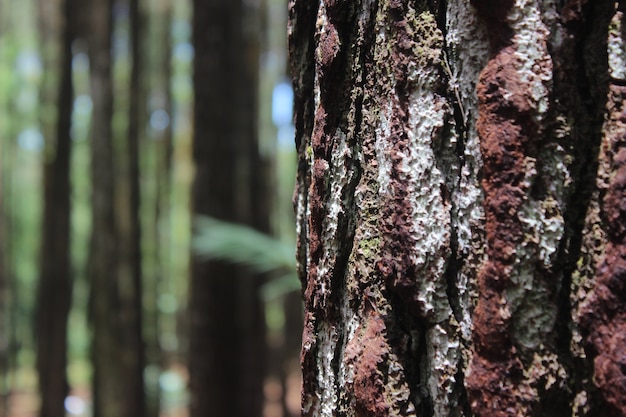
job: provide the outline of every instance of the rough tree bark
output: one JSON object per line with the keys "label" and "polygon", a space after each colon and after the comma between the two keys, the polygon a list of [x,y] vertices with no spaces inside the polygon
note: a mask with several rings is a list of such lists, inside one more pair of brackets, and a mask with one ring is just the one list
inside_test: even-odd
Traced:
{"label": "rough tree bark", "polygon": [[306,310],[301,359],[304,379],[302,407],[304,416],[626,416],[626,245],[626,109],[626,36],[623,1],[455,0],[290,1],[290,56],[295,92],[296,143],[299,155],[297,192],[298,262]]}
{"label": "rough tree bark", "polygon": [[[258,44],[258,6],[256,2],[224,0],[195,1],[193,14],[194,70],[194,127],[193,156],[196,170],[192,191],[193,213],[212,216],[222,220],[247,224],[267,233],[269,227],[267,179],[259,157],[257,136]],[[212,416],[253,417],[262,415],[266,349],[264,314],[258,291],[262,282],[238,266],[222,262],[208,262],[193,258],[190,291],[189,355],[190,387],[190,417]]]}

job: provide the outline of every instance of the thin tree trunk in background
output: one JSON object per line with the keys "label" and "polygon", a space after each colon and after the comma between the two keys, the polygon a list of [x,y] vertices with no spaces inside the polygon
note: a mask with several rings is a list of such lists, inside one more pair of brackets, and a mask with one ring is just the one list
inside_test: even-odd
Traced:
{"label": "thin tree trunk in background", "polygon": [[91,125],[92,229],[88,267],[88,274],[91,285],[90,304],[92,329],[93,399],[94,417],[123,417],[123,400],[126,394],[123,390],[123,375],[121,371],[118,345],[120,336],[118,319],[119,305],[118,281],[117,238],[114,207],[114,177],[112,123],[113,106],[111,66],[112,0],[93,0],[91,4],[90,27],[88,45],[90,61],[90,81],[93,106]]}
{"label": "thin tree trunk in background", "polygon": [[[0,417],[6,417],[8,414],[8,341],[9,316],[7,303],[8,297],[8,286],[5,262],[5,254],[4,247],[6,238],[4,232],[4,226],[5,216],[3,191],[4,189],[4,174],[2,164],[2,159],[0,157],[0,336]],[[0,141],[0,156],[4,150],[3,137]],[[3,4],[0,0],[0,17],[4,9]],[[0,117],[0,123],[2,122]]]}
{"label": "thin tree trunk in background", "polygon": [[[239,197],[240,221],[268,235],[272,234],[271,218],[275,193],[275,150],[259,137],[259,95],[260,73],[261,2],[257,0],[243,2],[242,12],[243,24],[242,36],[243,48],[240,78],[237,82],[237,92],[240,104],[238,110],[240,120],[246,120],[245,129],[242,133],[243,142],[239,147],[236,174],[243,177],[244,187],[239,187],[239,194],[248,193]],[[239,283],[240,299],[240,316],[243,323],[242,329],[244,350],[242,354],[243,368],[248,370],[243,377],[243,394],[249,403],[244,405],[239,415],[262,416],[265,399],[263,388],[267,373],[267,328],[265,320],[265,304],[260,295],[260,287],[266,280],[268,276],[256,275]]]}
{"label": "thin tree trunk in background", "polygon": [[111,314],[119,319],[121,380],[120,384],[123,388],[122,416],[133,417],[146,417],[146,399],[144,379],[144,370],[146,365],[145,346],[143,335],[143,283],[141,241],[141,227],[139,214],[141,190],[140,183],[139,154],[143,122],[142,90],[141,83],[143,69],[142,60],[141,34],[143,30],[139,0],[129,0],[131,63],[129,86],[128,129],[125,139],[119,141],[121,146],[115,147],[113,161],[116,174],[115,192],[117,196],[115,216],[117,230],[116,243],[117,258],[119,263],[117,282],[120,310]]}
{"label": "thin tree trunk in background", "polygon": [[[8,221],[7,216],[7,204],[6,200],[8,195],[6,187],[6,156],[7,146],[5,142],[5,106],[3,105],[0,112],[0,417],[8,417],[9,409],[9,393],[10,345],[10,323],[11,313],[9,301],[9,274],[7,258],[7,234],[6,225]],[[0,1],[0,20],[6,8],[4,2]],[[0,36],[6,36],[4,25],[0,30]]]}
{"label": "thin tree trunk in background", "polygon": [[[66,373],[68,340],[67,322],[71,303],[72,286],[70,256],[70,167],[72,142],[70,134],[74,96],[72,82],[72,44],[74,37],[73,0],[66,0],[62,3],[63,19],[62,39],[60,51],[58,92],[56,96],[56,127],[51,145],[47,146],[46,158],[44,162],[44,202],[40,273],[38,288],[36,312],[37,366],[41,403],[39,413],[40,417],[65,417],[64,401],[69,389]],[[56,68],[52,67],[47,70],[55,72]]]}
{"label": "thin tree trunk in background", "polygon": [[[7,327],[0,337],[4,337],[6,356],[6,372],[2,377],[8,390],[4,393],[6,400],[4,405],[7,417],[11,410],[9,400],[15,376],[13,372],[17,367],[17,355],[19,351],[20,335],[23,326],[19,325],[20,311],[19,299],[21,294],[15,274],[16,268],[16,246],[14,237],[16,228],[15,179],[14,175],[17,143],[13,139],[18,135],[17,118],[18,112],[13,95],[5,94],[0,101],[2,108],[0,120],[1,143],[0,156],[1,184],[2,192],[0,196],[3,214],[2,221],[3,234],[0,238],[2,247],[4,265],[4,303],[3,320],[6,320]],[[4,14],[0,14],[0,30],[2,38],[10,45],[15,41],[16,25],[10,14],[13,4],[8,0],[1,1]],[[16,51],[11,51],[12,48],[3,48],[0,52],[1,58],[13,63],[16,58]]]}
{"label": "thin tree trunk in background", "polygon": [[146,70],[141,78],[141,100],[143,120],[141,126],[148,126],[148,131],[142,131],[142,150],[140,154],[140,166],[142,171],[149,175],[142,175],[141,186],[142,197],[141,214],[143,232],[144,277],[144,329],[146,356],[146,364],[150,372],[146,374],[147,415],[155,417],[158,413],[160,398],[159,375],[162,371],[161,364],[158,299],[162,289],[160,281],[161,267],[161,258],[158,252],[161,242],[156,225],[155,213],[158,205],[157,186],[163,173],[158,170],[157,156],[160,143],[152,134],[148,121],[151,115],[154,96],[158,94],[160,87],[154,80],[159,80],[164,69],[156,57],[165,50],[160,33],[165,32],[169,33],[169,29],[162,26],[159,10],[159,1],[143,2],[144,7],[140,9],[139,19],[142,24],[140,36],[142,45],[140,49],[142,65]]}
{"label": "thin tree trunk in background", "polygon": [[[158,32],[157,43],[160,54],[157,55],[157,65],[161,70],[157,77],[155,90],[160,92],[160,109],[168,118],[167,125],[154,132],[156,143],[156,163],[155,167],[156,189],[154,221],[153,225],[154,229],[153,234],[158,237],[155,241],[156,265],[156,282],[158,289],[155,293],[155,299],[163,295],[172,296],[175,292],[175,285],[172,264],[171,246],[172,242],[172,220],[171,216],[172,194],[173,152],[174,148],[172,123],[173,119],[172,97],[170,83],[172,75],[172,46],[171,31],[173,8],[171,0],[161,0],[154,19],[155,25],[161,28]],[[153,361],[166,370],[176,359],[173,353],[179,351],[176,346],[166,345],[162,352],[159,337],[162,331],[171,332],[171,329],[164,329],[164,323],[161,319],[162,314],[155,305],[152,321],[154,338],[152,350]]]}
{"label": "thin tree trunk in background", "polygon": [[290,0],[290,57],[295,90],[296,140],[299,156],[297,193],[298,263],[306,307],[302,354],[304,416],[626,416],[625,322],[626,202],[624,164],[626,152],[626,26],[624,1],[595,1],[542,2],[533,0],[359,1],[352,3]]}
{"label": "thin tree trunk in background", "polygon": [[171,53],[171,26],[172,4],[169,0],[151,1],[147,13],[151,18],[146,23],[144,33],[145,45],[142,49],[142,56],[146,63],[145,67],[151,69],[144,78],[144,98],[150,121],[145,150],[141,154],[142,168],[151,174],[144,177],[142,213],[145,228],[144,241],[146,258],[148,267],[145,274],[146,302],[144,307],[145,315],[146,356],[148,365],[154,378],[147,379],[148,415],[155,416],[159,413],[160,396],[159,373],[168,368],[168,360],[177,349],[176,340],[169,337],[171,330],[165,330],[164,321],[165,314],[159,309],[159,301],[170,296],[176,277],[170,268],[172,259],[170,242],[171,220],[170,214],[171,196],[171,160],[173,143],[171,119],[172,115],[170,91]]}
{"label": "thin tree trunk in background", "polygon": [[[14,321],[15,316],[14,309],[15,303],[10,299],[14,294],[14,284],[12,263],[12,253],[11,242],[9,238],[11,230],[11,201],[12,195],[11,174],[13,143],[7,139],[12,137],[11,120],[11,103],[9,99],[0,100],[0,125],[0,257],[0,314],[2,314],[0,325],[2,328],[0,332],[0,381],[0,415],[8,417],[10,410],[9,400],[11,385],[10,371],[14,362],[15,352],[14,346],[16,327],[11,325]],[[3,38],[11,35],[10,26],[6,11],[11,7],[5,0],[0,2],[1,11],[0,16],[0,34]],[[5,54],[1,54],[2,58],[9,57]]]}
{"label": "thin tree trunk in background", "polygon": [[[8,272],[6,262],[6,250],[5,252],[6,238],[5,228],[6,216],[5,211],[4,176],[3,167],[0,165],[0,417],[8,417],[9,381],[8,375],[9,371],[9,345],[10,313],[8,301],[9,299],[9,289]],[[0,156],[4,150],[4,145],[0,142]]]}
{"label": "thin tree trunk in background", "polygon": [[143,339],[143,312],[141,231],[139,215],[140,196],[139,173],[139,145],[141,134],[141,78],[139,2],[129,1],[132,59],[129,87],[128,131],[122,134],[114,147],[112,123],[113,113],[113,91],[111,41],[113,21],[112,0],[97,0],[91,6],[92,18],[89,42],[92,98],[94,104],[91,129],[92,169],[92,231],[89,266],[93,337],[92,342],[94,417],[144,417],[146,413],[146,399],[144,378],[145,362],[145,345]]}
{"label": "thin tree trunk in background", "polygon": [[[193,150],[196,172],[192,191],[193,213],[213,216],[222,220],[245,223],[267,231],[268,220],[263,199],[270,197],[256,194],[265,192],[264,173],[254,170],[259,167],[257,133],[257,92],[258,48],[255,38],[258,34],[258,9],[248,2],[219,0],[207,1],[196,0],[193,18],[195,126]],[[263,381],[265,373],[265,328],[263,311],[258,291],[261,280],[233,265],[220,262],[204,262],[193,258],[190,292],[189,362],[191,398],[190,413],[191,417],[210,416],[254,417],[262,415],[263,397]]]}

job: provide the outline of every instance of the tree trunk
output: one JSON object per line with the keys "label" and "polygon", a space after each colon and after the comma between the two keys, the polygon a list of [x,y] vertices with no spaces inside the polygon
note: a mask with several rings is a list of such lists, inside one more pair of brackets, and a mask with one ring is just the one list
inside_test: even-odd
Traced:
{"label": "tree trunk", "polygon": [[92,226],[88,267],[88,274],[90,282],[90,308],[92,328],[93,400],[95,417],[123,417],[122,406],[124,396],[118,344],[120,335],[118,317],[119,302],[118,283],[117,235],[114,208],[114,186],[115,178],[112,127],[113,102],[112,89],[111,60],[112,0],[91,0],[91,29],[89,33],[90,80],[93,107],[91,128]]}
{"label": "tree trunk", "polygon": [[[7,235],[5,229],[5,225],[7,220],[6,211],[6,196],[3,192],[5,188],[4,169],[0,165],[0,207],[0,316],[0,356],[0,417],[8,417],[9,409],[9,367],[10,363],[9,359],[10,347],[10,319],[11,317],[9,305],[9,273],[8,273],[6,248]],[[0,141],[0,155],[4,151],[5,145]]]}
{"label": "tree trunk", "polygon": [[73,11],[73,0],[65,0],[62,4],[63,13],[61,52],[58,68],[47,68],[50,72],[59,74],[58,89],[56,96],[56,129],[46,132],[54,135],[51,143],[46,146],[46,158],[44,162],[44,203],[42,227],[41,265],[36,308],[37,368],[41,401],[39,416],[44,417],[65,417],[64,401],[69,389],[66,373],[68,332],[67,322],[71,304],[72,287],[70,253],[70,197],[71,125],[74,94],[72,83],[72,43],[75,37]]}
{"label": "tree trunk", "polygon": [[623,352],[626,345],[625,281],[626,241],[624,193],[626,42],[623,2],[593,1],[544,2],[528,0],[487,1],[437,0],[426,1],[364,0],[351,3],[290,1],[290,56],[295,92],[296,141],[299,157],[296,206],[299,235],[298,262],[306,310],[302,352],[303,416],[626,416],[626,378]]}
{"label": "tree trunk", "polygon": [[139,0],[129,0],[131,61],[131,68],[128,86],[128,130],[125,136],[121,135],[118,146],[114,146],[115,190],[116,195],[115,216],[117,231],[116,247],[118,264],[117,279],[119,302],[119,311],[110,315],[118,318],[120,335],[118,345],[123,376],[120,382],[124,393],[122,407],[125,417],[146,417],[146,399],[144,379],[144,370],[146,365],[145,346],[143,335],[143,279],[141,242],[142,232],[139,214],[141,196],[140,181],[140,149],[143,121],[143,115],[141,79],[143,73],[141,40],[142,25]]}
{"label": "tree trunk", "polygon": [[132,63],[129,85],[128,130],[115,138],[112,126],[113,110],[113,91],[111,41],[114,20],[111,0],[92,0],[91,9],[92,16],[89,43],[92,99],[94,104],[91,129],[92,209],[92,232],[89,265],[91,292],[93,376],[94,417],[146,417],[146,399],[144,379],[145,360],[145,346],[143,338],[143,309],[141,231],[139,214],[140,196],[139,171],[139,144],[141,133],[141,76],[139,34],[139,3],[134,0],[129,2],[130,12]]}
{"label": "tree trunk", "polygon": [[[222,220],[247,224],[267,232],[269,218],[264,201],[269,197],[265,191],[266,178],[259,161],[257,135],[257,93],[258,47],[255,43],[258,14],[254,2],[224,0],[202,1],[194,1],[193,38],[195,50],[194,66],[195,122],[193,152],[196,171],[192,192],[193,213],[213,216]],[[261,280],[236,266],[220,262],[205,262],[195,258],[192,262],[192,276],[190,289],[189,360],[191,398],[190,411],[192,417],[211,416],[253,417],[262,415],[264,366],[266,356],[264,315],[258,291]]]}

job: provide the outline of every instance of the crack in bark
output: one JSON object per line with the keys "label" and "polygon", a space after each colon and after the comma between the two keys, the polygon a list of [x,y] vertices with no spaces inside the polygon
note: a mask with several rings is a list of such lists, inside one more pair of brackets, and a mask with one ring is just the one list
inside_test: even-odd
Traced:
{"label": "crack in bark", "polygon": [[[612,76],[608,89],[605,121],[602,130],[604,134],[601,146],[599,171],[597,186],[600,192],[599,205],[599,213],[606,236],[606,243],[602,255],[596,260],[595,271],[595,282],[581,309],[581,329],[586,341],[586,350],[589,357],[593,358],[594,366],[593,380],[608,407],[607,416],[626,416],[626,324],[626,227],[626,90],[622,83],[615,83]],[[622,49],[626,39],[623,29],[625,21],[626,5],[622,2],[614,2],[615,8],[606,32],[609,45],[608,68],[611,75],[624,76],[621,68],[612,68],[612,61],[617,58],[612,55],[610,42],[620,42]],[[617,33],[621,25],[622,31]]]}
{"label": "crack in bark", "polygon": [[[562,271],[562,283],[557,295],[557,321],[560,325],[555,328],[555,350],[567,370],[569,391],[564,395],[575,414],[579,412],[576,408],[576,395],[587,391],[592,371],[590,364],[575,351],[577,322],[572,312],[576,302],[571,295],[577,292],[575,275],[582,273],[577,264],[583,252],[583,236],[586,213],[592,198],[598,163],[597,158],[602,128],[602,104],[592,98],[599,91],[607,91],[606,81],[602,74],[607,71],[597,68],[592,72],[597,75],[589,79],[584,68],[590,62],[603,62],[602,58],[589,58],[589,54],[598,55],[606,54],[606,47],[597,47],[603,43],[592,40],[598,28],[604,26],[596,21],[598,13],[591,10],[594,5],[588,4],[583,11],[580,0],[569,0],[560,11],[560,29],[565,35],[561,44],[550,50],[555,63],[554,91],[556,107],[552,135],[556,137],[566,135],[571,144],[568,150],[574,159],[570,169],[573,182],[572,189],[566,199],[566,209],[563,213],[565,228],[565,235],[559,248],[554,270]],[[563,128],[558,121],[559,114],[574,123],[563,132],[559,132]],[[545,400],[543,410],[554,406],[554,401]],[[594,48],[585,48],[585,43],[593,44]],[[577,8],[581,12],[569,12]]]}

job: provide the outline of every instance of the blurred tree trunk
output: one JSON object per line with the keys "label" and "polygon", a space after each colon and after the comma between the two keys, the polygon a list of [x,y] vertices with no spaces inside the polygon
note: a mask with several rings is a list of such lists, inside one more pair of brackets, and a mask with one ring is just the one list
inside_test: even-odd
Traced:
{"label": "blurred tree trunk", "polygon": [[122,406],[125,395],[119,350],[119,329],[118,314],[120,305],[118,283],[117,233],[114,208],[114,191],[115,173],[113,161],[112,114],[113,114],[111,37],[112,29],[112,0],[92,0],[88,44],[90,63],[90,82],[93,107],[91,128],[92,227],[88,271],[91,287],[90,304],[93,335],[92,339],[93,391],[94,417],[119,417],[124,415]]}
{"label": "blurred tree trunk", "polygon": [[[171,297],[175,292],[175,288],[180,285],[172,268],[172,225],[171,208],[173,203],[172,190],[173,155],[174,151],[173,134],[173,111],[171,90],[172,72],[172,25],[173,5],[171,0],[161,0],[153,4],[152,31],[153,40],[151,50],[152,66],[160,69],[152,74],[151,92],[152,114],[159,117],[151,125],[151,129],[155,155],[155,161],[152,167],[154,174],[154,199],[152,229],[154,245],[154,275],[153,304],[151,310],[150,326],[152,338],[148,352],[151,363],[166,371],[171,365],[176,353],[180,352],[178,343],[172,343],[172,330],[167,328],[165,314],[158,307],[159,297]],[[154,400],[155,416],[158,412],[159,398],[156,394]],[[159,380],[155,380],[154,392],[158,394],[160,390]]]}
{"label": "blurred tree trunk", "polygon": [[114,191],[117,197],[114,209],[117,232],[115,248],[118,262],[117,289],[119,300],[119,311],[115,313],[119,323],[119,353],[122,376],[120,383],[123,388],[122,412],[124,416],[142,417],[146,416],[146,400],[144,378],[144,370],[146,365],[145,346],[143,335],[143,279],[141,241],[142,234],[139,214],[141,195],[139,158],[143,124],[144,98],[141,83],[143,76],[141,34],[143,30],[139,0],[129,0],[130,58],[130,77],[128,81],[128,128],[126,135],[122,134],[113,151],[113,167],[115,171],[115,180]]}
{"label": "blurred tree trunk", "polygon": [[[147,414],[144,378],[145,360],[145,348],[143,336],[141,231],[139,213],[140,196],[139,175],[139,142],[141,134],[141,77],[139,4],[132,0],[128,3],[130,12],[131,70],[129,85],[128,129],[119,141],[114,141],[112,128],[113,106],[113,91],[111,41],[113,25],[112,0],[92,0],[89,46],[93,111],[91,126],[92,231],[88,272],[91,280],[91,300],[93,337],[92,341],[94,417],[143,417]],[[125,98],[119,97],[121,104]]]}
{"label": "blurred tree trunk", "polygon": [[144,273],[145,290],[144,295],[146,362],[150,371],[146,380],[146,387],[148,415],[158,415],[160,389],[158,376],[168,364],[167,360],[178,348],[170,336],[171,332],[164,323],[166,314],[159,310],[159,300],[167,299],[171,294],[177,278],[170,268],[172,257],[170,242],[171,228],[170,206],[172,202],[171,187],[171,164],[173,149],[171,122],[172,114],[170,92],[172,17],[172,4],[170,0],[157,0],[147,3],[142,14],[145,18],[141,35],[144,45],[141,49],[145,68],[150,68],[142,77],[143,110],[149,118],[142,123],[149,128],[145,134],[146,141],[141,153],[140,163],[142,171],[150,175],[144,175],[142,181],[142,206],[141,210],[142,222],[145,231],[143,235],[145,272]]}
{"label": "blurred tree trunk", "polygon": [[302,355],[304,416],[626,416],[626,274],[626,68],[625,1],[566,2],[463,0],[405,2],[393,0],[344,2],[290,1],[290,55],[295,91],[295,118],[299,165],[297,192],[298,258],[306,308]]}
{"label": "blurred tree trunk", "polygon": [[[9,377],[10,327],[9,290],[9,282],[5,248],[7,236],[5,232],[6,212],[5,208],[4,179],[4,169],[0,165],[0,417],[8,417]],[[0,156],[4,150],[4,145],[0,142]]]}
{"label": "blurred tree trunk", "polygon": [[[267,178],[260,159],[257,140],[258,38],[258,6],[253,2],[219,0],[205,1],[195,0],[193,17],[195,125],[193,151],[196,172],[192,191],[193,213],[207,215],[223,220],[248,224],[262,231],[269,229]],[[263,403],[263,384],[266,353],[264,313],[258,290],[262,280],[233,265],[220,262],[204,262],[193,258],[190,293],[189,362],[191,399],[190,410],[192,417],[209,416],[261,416]]]}
{"label": "blurred tree trunk", "polygon": [[154,164],[150,166],[154,173],[154,204],[151,208],[151,231],[154,242],[154,261],[155,265],[154,278],[155,287],[154,291],[155,303],[152,308],[150,321],[152,340],[150,348],[153,363],[166,368],[177,348],[166,344],[163,353],[160,348],[160,332],[163,328],[162,315],[156,304],[158,297],[164,294],[172,294],[175,281],[171,267],[172,258],[171,251],[171,222],[173,149],[174,149],[172,129],[173,117],[171,90],[170,86],[172,73],[171,68],[172,43],[171,34],[173,6],[170,0],[161,0],[153,4],[151,24],[151,45],[150,52],[151,66],[160,69],[151,73],[150,93],[151,111],[155,119],[151,126],[151,133],[154,155]]}
{"label": "blurred tree trunk", "polygon": [[[45,87],[50,88],[56,86],[57,93],[43,94],[42,101],[43,116],[42,123],[47,139],[44,162],[44,191],[40,274],[38,288],[36,311],[37,366],[41,402],[39,415],[43,417],[65,417],[64,401],[69,389],[66,373],[68,338],[67,323],[71,302],[72,287],[70,253],[70,167],[72,143],[71,126],[74,94],[72,83],[72,45],[75,35],[73,12],[74,5],[72,0],[60,2],[50,2],[43,6],[53,6],[52,10],[45,7],[40,8],[42,22],[46,20],[52,26],[42,26],[44,54],[47,58],[44,65],[46,78],[53,78],[58,82],[49,82]],[[46,130],[49,114],[56,115],[56,128]],[[62,18],[58,20],[53,19],[59,11],[55,7],[60,8]],[[61,42],[58,49],[55,41],[62,32]],[[59,60],[51,58],[57,51],[61,53]]]}
{"label": "blurred tree trunk", "polygon": [[[13,290],[12,262],[10,241],[11,219],[10,215],[11,203],[11,159],[13,146],[9,138],[12,138],[10,126],[11,113],[10,99],[6,96],[0,100],[0,316],[0,416],[5,417],[9,416],[10,374],[14,350],[15,326],[11,326],[15,317],[14,310],[14,303],[11,298]],[[0,2],[0,36],[5,40],[10,34],[10,26],[6,11],[10,6],[5,0]],[[4,51],[0,51],[0,57],[7,60],[11,56]]]}
{"label": "blurred tree trunk", "polygon": [[[0,107],[0,228],[0,417],[8,417],[9,409],[9,378],[11,343],[11,330],[10,285],[10,275],[8,261],[7,226],[8,222],[7,207],[8,190],[7,183],[7,152],[5,120],[7,116],[5,115],[6,109],[4,100],[0,100]],[[0,0],[0,19],[6,7],[4,3]],[[6,36],[4,24],[0,31],[0,36]],[[0,24],[5,23],[1,19]]]}

